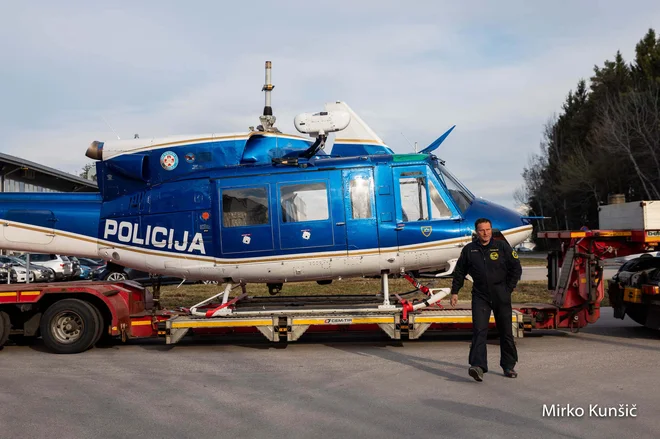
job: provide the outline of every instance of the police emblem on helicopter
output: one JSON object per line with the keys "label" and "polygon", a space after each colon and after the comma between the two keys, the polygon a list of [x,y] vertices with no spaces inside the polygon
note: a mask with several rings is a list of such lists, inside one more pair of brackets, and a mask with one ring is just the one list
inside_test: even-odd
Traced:
{"label": "police emblem on helicopter", "polygon": [[166,151],[161,155],[160,162],[162,167],[166,170],[174,170],[177,166],[179,161],[178,157],[175,152],[170,151]]}
{"label": "police emblem on helicopter", "polygon": [[425,226],[421,227],[421,233],[422,233],[424,237],[428,237],[431,235],[432,231],[432,227],[430,226]]}

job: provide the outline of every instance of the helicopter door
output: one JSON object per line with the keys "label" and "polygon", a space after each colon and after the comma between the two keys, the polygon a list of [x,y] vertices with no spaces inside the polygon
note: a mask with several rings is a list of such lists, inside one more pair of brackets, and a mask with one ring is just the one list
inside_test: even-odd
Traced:
{"label": "helicopter door", "polygon": [[258,256],[269,255],[273,253],[273,247],[272,210],[269,203],[269,184],[263,184],[247,185],[245,179],[222,179],[219,197],[222,215],[221,224],[221,251],[223,255],[234,254],[244,254],[252,256]]}
{"label": "helicopter door", "polygon": [[280,181],[277,186],[279,200],[280,244],[282,250],[294,253],[321,252],[340,252],[345,255],[346,251],[346,234],[344,222],[344,212],[342,192],[341,173],[336,172],[316,172],[312,178],[302,180],[299,175],[291,174],[291,181]]}
{"label": "helicopter door", "polygon": [[[429,260],[452,256],[456,248],[463,245],[465,239],[461,216],[448,200],[448,196],[433,174],[429,172],[426,166],[419,165],[394,168],[395,191],[396,201],[396,222],[397,238],[399,251],[403,253],[407,264],[423,267],[430,264]],[[438,251],[444,253],[439,256]]]}
{"label": "helicopter door", "polygon": [[348,255],[371,254],[369,250],[377,255],[379,246],[374,193],[374,183],[373,170],[369,168],[362,169],[346,170],[342,171],[342,179],[344,183],[344,195],[345,217]]}

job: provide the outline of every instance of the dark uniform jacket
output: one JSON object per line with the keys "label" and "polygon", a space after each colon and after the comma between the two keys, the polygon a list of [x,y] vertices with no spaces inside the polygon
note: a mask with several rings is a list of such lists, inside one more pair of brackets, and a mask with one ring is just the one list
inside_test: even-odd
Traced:
{"label": "dark uniform jacket", "polygon": [[451,293],[456,294],[463,287],[465,276],[469,274],[473,280],[473,286],[472,295],[492,303],[511,303],[511,293],[515,288],[522,274],[522,268],[517,254],[506,241],[491,239],[490,243],[484,247],[478,240],[465,245],[455,267]]}

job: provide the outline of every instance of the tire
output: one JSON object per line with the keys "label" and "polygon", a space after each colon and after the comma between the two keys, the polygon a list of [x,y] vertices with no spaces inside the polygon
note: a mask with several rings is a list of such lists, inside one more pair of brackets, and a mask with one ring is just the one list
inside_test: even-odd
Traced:
{"label": "tire", "polygon": [[95,346],[99,341],[103,335],[104,327],[104,320],[102,315],[99,309],[94,305],[88,302],[86,302],[92,309],[95,313],[98,321],[98,328],[96,332],[92,343],[90,346],[90,348]]}
{"label": "tire", "polygon": [[40,331],[45,345],[53,352],[59,354],[71,354],[83,352],[91,347],[100,331],[101,323],[93,306],[87,302],[77,299],[63,299],[51,305],[43,314],[40,324]]}
{"label": "tire", "polygon": [[115,271],[111,272],[106,276],[104,280],[111,281],[115,282],[120,281],[128,280],[128,276],[126,273],[122,272],[113,272]]}
{"label": "tire", "polygon": [[0,310],[0,350],[7,341],[9,337],[9,333],[11,328],[10,319],[8,314]]}
{"label": "tire", "polygon": [[626,315],[634,321],[640,325],[645,326],[647,318],[648,313],[648,309],[643,306],[644,305],[638,304],[632,305],[634,306],[628,305],[626,308]]}

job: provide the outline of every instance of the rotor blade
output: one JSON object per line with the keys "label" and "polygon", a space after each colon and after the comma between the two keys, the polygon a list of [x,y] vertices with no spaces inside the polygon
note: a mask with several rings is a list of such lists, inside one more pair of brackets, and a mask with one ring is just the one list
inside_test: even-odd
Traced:
{"label": "rotor blade", "polygon": [[454,125],[447,131],[443,134],[441,136],[420,152],[420,153],[424,154],[433,152],[433,151],[439,147],[452,131],[456,126],[457,125]]}

